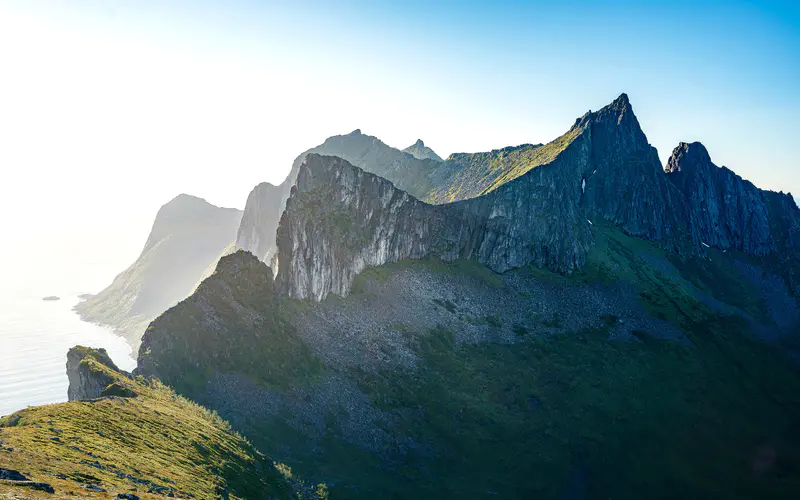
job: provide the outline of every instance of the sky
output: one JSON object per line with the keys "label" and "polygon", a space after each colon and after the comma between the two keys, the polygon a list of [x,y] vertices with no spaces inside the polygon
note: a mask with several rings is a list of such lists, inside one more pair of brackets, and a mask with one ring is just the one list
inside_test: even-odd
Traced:
{"label": "sky", "polygon": [[0,0],[0,220],[7,243],[0,245],[0,257],[37,259],[55,273],[67,262],[102,261],[118,272],[140,252],[157,209],[179,193],[191,193],[217,205],[243,208],[248,192],[259,182],[281,183],[296,155],[334,135],[359,129],[401,149],[421,138],[441,156],[552,140],[568,129],[576,118],[627,92],[642,127],[664,162],[679,141],[703,141],[717,165],[725,165],[762,188],[800,193],[800,165],[796,152],[800,129],[800,2],[620,2],[353,2],[158,0]]}

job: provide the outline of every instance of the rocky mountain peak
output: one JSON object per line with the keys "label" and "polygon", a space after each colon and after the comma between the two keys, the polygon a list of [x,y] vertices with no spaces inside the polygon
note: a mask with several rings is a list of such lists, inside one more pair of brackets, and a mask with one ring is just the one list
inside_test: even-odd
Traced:
{"label": "rocky mountain peak", "polygon": [[707,167],[713,165],[711,161],[709,153],[703,144],[699,142],[686,143],[682,141],[673,151],[664,170],[668,173],[680,172],[682,168],[691,168],[700,166]]}
{"label": "rocky mountain peak", "polygon": [[403,152],[408,153],[417,158],[421,160],[430,159],[441,162],[442,158],[431,149],[432,148],[427,147],[421,139],[417,139],[417,140],[414,144],[403,150]]}

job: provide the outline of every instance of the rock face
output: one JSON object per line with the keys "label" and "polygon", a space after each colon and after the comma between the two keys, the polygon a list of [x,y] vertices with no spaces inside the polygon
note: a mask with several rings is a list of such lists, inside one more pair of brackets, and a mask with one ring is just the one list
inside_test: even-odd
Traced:
{"label": "rock face", "polygon": [[[346,294],[354,276],[365,267],[434,254],[444,259],[475,258],[497,272],[532,264],[565,273],[581,267],[592,244],[591,223],[606,219],[630,235],[647,239],[672,252],[701,255],[706,247],[735,248],[755,256],[784,254],[786,274],[793,289],[800,283],[798,211],[791,196],[764,192],[727,170],[715,167],[701,144],[681,144],[674,153],[665,172],[641,128],[626,94],[622,94],[608,106],[580,117],[566,133],[547,145],[525,145],[482,153],[451,155],[446,162],[423,165],[407,161],[409,157],[358,131],[328,139],[320,149],[346,160],[353,165],[303,154],[297,160],[287,181],[296,178],[297,188],[293,189],[278,230],[276,262],[281,288],[298,297],[324,298],[328,293]],[[258,240],[262,241],[272,232],[272,215],[261,218]],[[370,171],[390,182],[383,182],[352,170],[351,166]],[[252,245],[264,259],[263,247]]]}
{"label": "rock face", "polygon": [[708,245],[723,249],[738,249],[752,255],[763,256],[776,250],[770,227],[768,208],[761,191],[725,167],[719,168],[712,162],[706,148],[701,144],[696,142],[691,144],[681,143],[673,151],[666,168],[669,178],[683,193],[691,210],[691,219],[701,240]]}
{"label": "rock face", "polygon": [[498,272],[533,263],[566,272],[579,267],[585,260],[591,239],[589,225],[569,203],[562,214],[552,210],[550,196],[541,196],[545,183],[551,180],[538,175],[520,178],[485,196],[453,204],[429,205],[396,188],[388,181],[351,165],[340,158],[309,155],[302,166],[278,229],[278,279],[280,288],[294,297],[321,300],[331,293],[347,296],[354,277],[367,266],[375,266],[408,258],[416,259],[432,255],[444,260],[475,259]]}
{"label": "rock face", "polygon": [[421,139],[418,139],[414,144],[402,150],[404,152],[413,155],[415,158],[423,160],[425,159],[429,159],[441,162],[442,158],[437,155],[431,148],[427,147]]}
{"label": "rock face", "polygon": [[[366,267],[408,258],[422,258],[436,247],[441,258],[457,258],[462,243],[458,233],[468,220],[468,214],[454,210],[452,206],[439,207],[426,204],[397,188],[387,180],[362,170],[337,157],[309,154],[300,168],[297,181],[280,222],[277,235],[279,280],[281,288],[294,297],[321,300],[332,292],[343,296],[347,294],[354,276]],[[446,246],[449,237],[455,240]],[[456,232],[446,232],[453,227]]]}
{"label": "rock face", "polygon": [[580,160],[585,166],[581,171],[580,183],[583,197],[582,203],[588,215],[599,217],[612,221],[629,234],[660,242],[669,249],[694,248],[699,247],[696,236],[691,230],[687,205],[679,191],[669,182],[658,159],[657,151],[648,143],[636,117],[626,94],[622,94],[618,99],[597,112],[588,114],[579,120],[576,126],[582,130],[576,142],[583,141],[586,157]]}
{"label": "rock face", "polygon": [[235,239],[242,215],[241,210],[216,207],[199,198],[187,195],[179,195],[159,210],[144,248],[135,262],[115,278],[111,285],[96,295],[78,304],[76,310],[84,320],[112,326],[136,347],[148,323],[158,315],[192,293],[208,268],[214,264]]}
{"label": "rock face", "polygon": [[348,134],[330,137],[322,144],[306,151],[296,158],[286,179],[278,187],[265,183],[260,184],[250,193],[236,241],[236,248],[249,251],[265,262],[269,262],[276,251],[275,238],[278,223],[299,171],[307,155],[313,153],[340,157],[368,172],[373,173],[394,182],[396,186],[419,198],[423,198],[428,193],[446,177],[446,170],[439,161],[432,159],[420,159],[408,153],[392,148],[375,137],[363,134],[358,129]]}
{"label": "rock face", "polygon": [[95,349],[79,346],[69,349],[67,356],[67,373],[69,381],[68,394],[69,401],[93,399],[103,396],[108,386],[114,383],[114,378],[102,370],[98,370],[95,364],[99,363],[112,370],[121,374],[125,373],[116,366],[108,355],[105,349]]}

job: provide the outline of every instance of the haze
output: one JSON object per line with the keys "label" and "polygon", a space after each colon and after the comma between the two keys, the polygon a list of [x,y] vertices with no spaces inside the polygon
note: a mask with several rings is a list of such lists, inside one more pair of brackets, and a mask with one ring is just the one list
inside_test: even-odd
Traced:
{"label": "haze", "polygon": [[[703,141],[717,164],[726,165],[763,188],[800,193],[796,148],[800,74],[798,8],[787,3],[688,2],[682,7],[613,2],[593,7],[577,2],[557,7],[533,3],[493,3],[491,8],[460,4],[454,9],[414,2],[374,5],[348,1],[335,7],[309,3],[218,2],[157,1],[0,1],[0,211],[8,243],[1,245],[6,286],[21,278],[19,261],[37,262],[43,277],[55,271],[89,288],[103,284],[84,277],[80,265],[95,262],[111,273],[128,265],[140,250],[158,207],[183,191],[218,205],[242,208],[249,190],[260,181],[281,182],[297,154],[331,136],[358,128],[400,149],[421,138],[441,156],[550,140],[566,130],[577,117],[627,91],[647,136],[664,161],[679,141]],[[25,280],[35,279],[28,265]]]}

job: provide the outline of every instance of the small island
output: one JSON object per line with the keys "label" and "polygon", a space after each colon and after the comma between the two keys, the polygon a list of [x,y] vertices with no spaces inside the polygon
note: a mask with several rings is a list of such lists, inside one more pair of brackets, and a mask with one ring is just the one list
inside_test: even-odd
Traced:
{"label": "small island", "polygon": [[56,296],[47,296],[42,298],[42,300],[47,301],[56,301],[60,300],[60,297]]}

